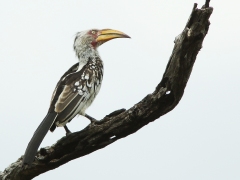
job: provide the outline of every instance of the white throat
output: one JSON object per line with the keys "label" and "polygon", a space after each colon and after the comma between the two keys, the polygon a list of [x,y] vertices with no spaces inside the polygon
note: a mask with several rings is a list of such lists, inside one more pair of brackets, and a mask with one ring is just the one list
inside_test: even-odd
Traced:
{"label": "white throat", "polygon": [[88,62],[90,60],[97,59],[95,58],[99,57],[99,53],[98,53],[97,49],[95,49],[90,45],[91,46],[83,45],[81,46],[75,46],[74,49],[76,53],[77,58],[78,56],[79,63],[79,67],[77,71],[80,71]]}

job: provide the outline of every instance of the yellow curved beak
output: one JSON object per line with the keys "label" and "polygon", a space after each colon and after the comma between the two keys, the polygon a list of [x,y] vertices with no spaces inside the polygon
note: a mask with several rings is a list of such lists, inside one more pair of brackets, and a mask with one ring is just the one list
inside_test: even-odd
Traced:
{"label": "yellow curved beak", "polygon": [[99,42],[104,42],[108,41],[112,39],[119,38],[129,38],[131,37],[122,32],[116,30],[108,29],[102,29],[104,30],[100,30],[98,33],[98,35],[96,41]]}

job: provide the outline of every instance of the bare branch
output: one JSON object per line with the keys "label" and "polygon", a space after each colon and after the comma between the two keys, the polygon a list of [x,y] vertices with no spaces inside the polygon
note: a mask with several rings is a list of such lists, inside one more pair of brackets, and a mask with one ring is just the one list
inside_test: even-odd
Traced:
{"label": "bare branch", "polygon": [[73,133],[62,138],[54,144],[52,146],[40,149],[37,154],[37,158],[31,167],[21,167],[22,161],[22,157],[5,169],[4,172],[0,172],[0,180],[26,180],[34,178],[40,174],[58,167],[72,160],[83,156],[93,152],[106,146],[137,131],[149,123],[155,120],[174,109],[181,99],[192,70],[197,55],[202,46],[202,43],[208,31],[209,25],[209,18],[213,10],[209,5],[210,0],[206,0],[205,5],[200,9],[197,8],[197,4],[195,4],[189,19],[182,33],[176,37],[174,42],[175,44],[174,48],[161,81],[157,86],[155,90],[152,94],[149,94],[131,108],[127,110],[124,109],[118,110],[104,117],[99,123],[91,124],[81,131]]}

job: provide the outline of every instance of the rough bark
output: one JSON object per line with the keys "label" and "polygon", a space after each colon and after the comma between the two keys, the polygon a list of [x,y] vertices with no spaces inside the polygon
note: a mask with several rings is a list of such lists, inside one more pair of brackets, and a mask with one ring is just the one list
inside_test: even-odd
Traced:
{"label": "rough bark", "polygon": [[189,19],[182,33],[176,37],[174,47],[162,79],[152,94],[149,94],[131,108],[127,110],[124,109],[118,110],[106,116],[98,123],[94,123],[89,125],[84,129],[78,132],[73,133],[62,138],[51,146],[40,149],[37,154],[36,159],[32,165],[28,167],[22,167],[22,156],[8,167],[2,172],[0,172],[0,180],[26,180],[31,179],[45,172],[58,167],[72,160],[83,156],[93,152],[106,146],[137,131],[149,123],[155,120],[174,109],[181,99],[192,70],[197,55],[202,46],[202,43],[208,31],[210,23],[209,18],[214,8],[208,6],[210,0],[206,0],[205,5],[200,9],[197,8],[197,4],[195,4]]}

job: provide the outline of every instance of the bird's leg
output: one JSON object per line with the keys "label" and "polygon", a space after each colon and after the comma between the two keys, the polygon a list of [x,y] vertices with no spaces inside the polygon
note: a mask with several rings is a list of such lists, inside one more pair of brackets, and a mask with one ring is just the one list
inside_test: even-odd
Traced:
{"label": "bird's leg", "polygon": [[85,117],[91,121],[91,123],[98,123],[100,121],[98,121],[94,118],[90,116],[87,114],[85,114]]}
{"label": "bird's leg", "polygon": [[64,128],[66,132],[66,135],[71,134],[71,132],[65,124]]}

